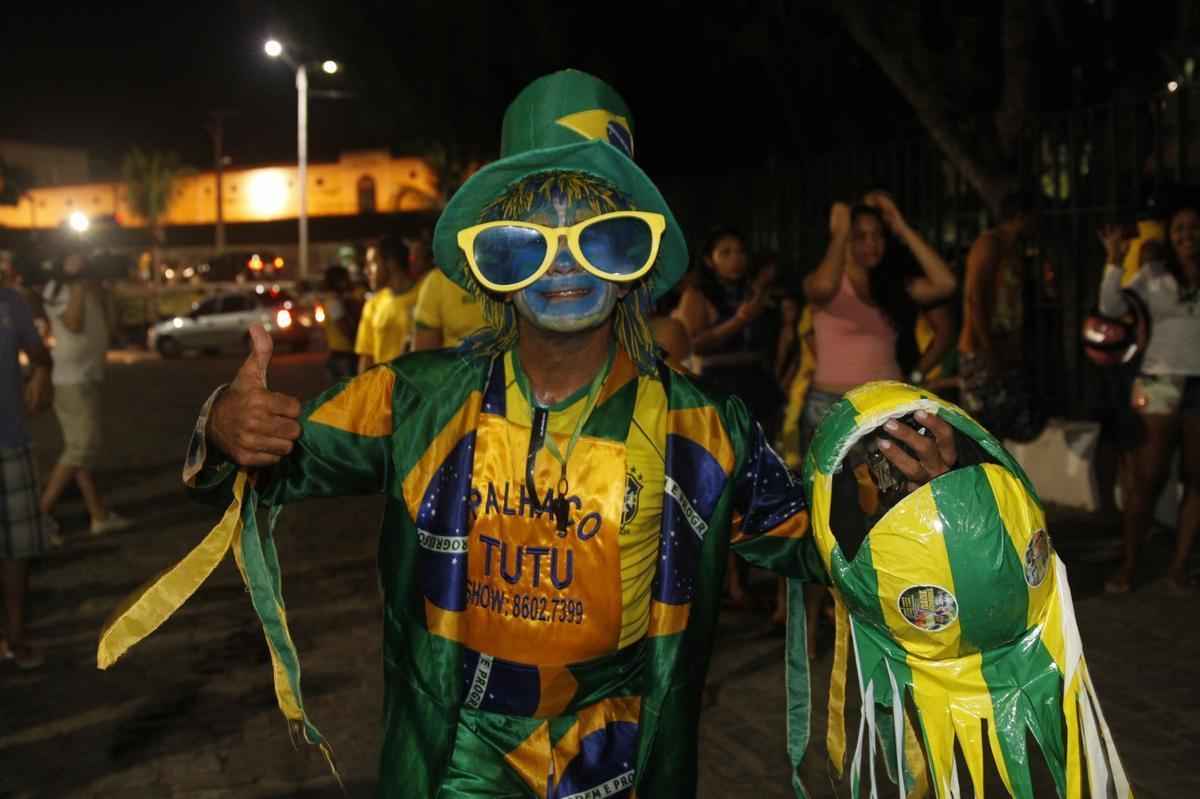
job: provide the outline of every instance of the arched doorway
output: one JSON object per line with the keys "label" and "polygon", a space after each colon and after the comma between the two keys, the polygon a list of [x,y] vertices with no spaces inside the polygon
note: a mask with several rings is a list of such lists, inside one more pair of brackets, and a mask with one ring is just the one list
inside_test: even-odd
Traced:
{"label": "arched doorway", "polygon": [[359,213],[373,213],[377,210],[376,203],[376,185],[372,176],[364,175],[357,181],[357,187],[358,209]]}

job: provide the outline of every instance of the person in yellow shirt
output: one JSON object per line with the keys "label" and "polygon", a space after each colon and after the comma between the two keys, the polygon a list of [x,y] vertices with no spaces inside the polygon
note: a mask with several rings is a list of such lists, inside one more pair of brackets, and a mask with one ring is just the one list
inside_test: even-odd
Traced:
{"label": "person in yellow shirt", "polygon": [[1122,263],[1122,278],[1121,283],[1122,287],[1126,286],[1138,272],[1141,266],[1141,249],[1147,241],[1164,241],[1166,237],[1165,225],[1161,220],[1152,218],[1140,219],[1136,223],[1137,236],[1131,238]]}
{"label": "person in yellow shirt", "polygon": [[780,305],[784,312],[777,352],[776,370],[787,393],[787,400],[781,432],[777,443],[777,450],[791,469],[800,471],[808,444],[801,442],[800,419],[804,403],[816,363],[815,344],[812,323],[812,306],[807,304],[796,314],[795,309],[796,299],[789,297]]}
{"label": "person in yellow shirt", "polygon": [[956,343],[961,333],[954,309],[949,302],[942,302],[922,309],[918,315],[914,329],[914,334],[920,358],[909,376],[909,383],[937,392],[957,387],[955,376],[957,361]]}
{"label": "person in yellow shirt", "polygon": [[398,238],[386,235],[377,245],[377,257],[368,267],[368,277],[373,293],[364,307],[355,342],[355,352],[359,355],[358,368],[359,374],[378,363],[386,363],[410,350],[413,322],[413,312],[423,274],[415,275],[410,263],[408,246]]}
{"label": "person in yellow shirt", "polygon": [[417,351],[442,348],[454,348],[473,333],[486,325],[481,304],[477,297],[454,283],[439,270],[434,269],[423,282],[418,293],[414,314],[415,326],[413,337],[413,349]]}

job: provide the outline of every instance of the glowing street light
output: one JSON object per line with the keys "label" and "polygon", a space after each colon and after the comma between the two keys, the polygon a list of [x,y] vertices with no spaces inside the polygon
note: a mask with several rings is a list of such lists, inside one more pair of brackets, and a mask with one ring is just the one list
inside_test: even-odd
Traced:
{"label": "glowing street light", "polygon": [[[308,268],[307,169],[307,131],[308,79],[305,63],[298,58],[294,59],[285,54],[283,46],[277,39],[268,39],[264,45],[264,53],[273,58],[280,57],[295,69],[295,82],[297,93],[298,206],[299,240],[299,277],[307,278]],[[334,60],[326,60],[321,63],[322,70],[327,74],[333,75],[339,71],[340,65]]]}
{"label": "glowing street light", "polygon": [[81,211],[73,211],[68,218],[68,225],[74,231],[81,234],[87,231],[90,226],[90,221],[86,214]]}
{"label": "glowing street light", "polygon": [[1179,83],[1174,80],[1170,80],[1167,85],[1168,91],[1174,93],[1179,87]]}

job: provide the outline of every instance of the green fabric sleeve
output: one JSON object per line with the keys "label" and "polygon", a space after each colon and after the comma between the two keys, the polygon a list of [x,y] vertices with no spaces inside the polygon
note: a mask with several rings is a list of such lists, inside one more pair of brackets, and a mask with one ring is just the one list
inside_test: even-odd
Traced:
{"label": "green fabric sleeve", "polygon": [[770,445],[760,425],[752,420],[741,401],[735,397],[726,402],[725,414],[737,456],[733,490],[734,527],[731,545],[734,552],[752,564],[787,577],[808,581],[827,582],[827,577],[809,528],[808,504],[800,477],[792,473]]}
{"label": "green fabric sleeve", "polygon": [[[290,503],[305,498],[377,494],[383,492],[387,484],[391,435],[364,435],[317,421],[312,418],[328,403],[336,401],[342,392],[356,391],[356,382],[368,378],[369,372],[337,385],[304,404],[300,418],[301,434],[290,454],[268,471],[265,483],[260,489],[263,503],[273,505]],[[380,399],[390,405],[378,408],[377,413],[390,415],[396,392],[394,388],[392,394]],[[401,390],[405,383],[396,381],[395,387]],[[374,369],[389,369],[385,364]]]}
{"label": "green fabric sleeve", "polygon": [[[300,417],[301,434],[291,453],[274,466],[260,469],[256,485],[260,504],[279,505],[306,498],[372,494],[383,492],[389,476],[390,429],[369,434],[355,432],[314,419],[329,403],[346,401],[347,395],[363,391],[365,375],[337,384],[303,405]],[[185,482],[192,497],[207,504],[223,506],[231,502],[233,480],[238,468],[227,456],[205,439],[204,431],[209,409],[219,394],[220,388],[207,402],[191,438],[185,470]],[[404,392],[406,384],[397,379],[390,394],[378,396],[377,406],[360,403],[353,407],[364,417],[373,414],[391,419],[398,393]],[[376,369],[389,369],[385,364]]]}

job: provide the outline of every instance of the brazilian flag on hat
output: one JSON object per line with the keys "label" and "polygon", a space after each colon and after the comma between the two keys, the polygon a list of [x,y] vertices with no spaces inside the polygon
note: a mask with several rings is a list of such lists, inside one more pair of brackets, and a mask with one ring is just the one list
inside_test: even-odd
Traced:
{"label": "brazilian flag on hat", "polygon": [[609,84],[577,70],[564,70],[538,79],[525,88],[509,106],[503,120],[501,157],[472,175],[454,194],[437,223],[434,238],[434,253],[439,266],[452,281],[469,290],[473,281],[456,241],[458,231],[479,223],[483,209],[516,182],[528,176],[549,171],[580,171],[607,181],[629,197],[636,210],[661,213],[667,222],[656,264],[648,276],[651,293],[657,299],[684,275],[688,259],[685,237],[659,190],[634,161],[634,133],[632,117],[624,101]]}
{"label": "brazilian flag on hat", "polygon": [[[804,467],[814,540],[831,577],[838,618],[827,743],[834,768],[841,775],[845,753],[844,692],[848,646],[853,645],[863,709],[850,775],[852,796],[859,797],[866,782],[876,796],[875,743],[891,777],[903,781],[901,795],[921,795],[930,785],[938,798],[960,796],[955,749],[960,750],[976,795],[982,797],[985,750],[1012,797],[1033,797],[1026,740],[1031,732],[1053,776],[1060,797],[1080,797],[1084,778],[1092,796],[1130,797],[1132,793],[1088,673],[1065,572],[1049,541],[1042,507],[1025,473],[994,437],[959,408],[917,388],[894,382],[875,382],[849,392],[831,411],[816,433]],[[919,410],[937,414],[957,431],[961,466],[911,492],[879,517],[864,535],[853,526],[867,515],[847,511],[846,505],[863,502],[847,453],[884,423]]]}

